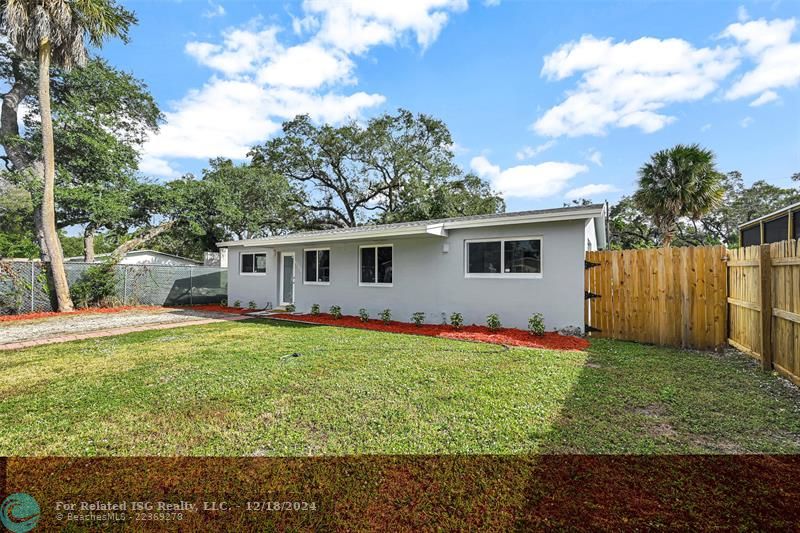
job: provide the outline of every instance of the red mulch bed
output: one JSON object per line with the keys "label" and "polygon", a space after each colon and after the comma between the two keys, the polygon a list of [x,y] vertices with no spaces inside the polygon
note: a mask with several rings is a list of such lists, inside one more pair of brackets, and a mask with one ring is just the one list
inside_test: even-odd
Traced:
{"label": "red mulch bed", "polygon": [[420,335],[507,345],[559,350],[585,350],[590,345],[586,339],[571,336],[567,336],[554,332],[548,332],[541,336],[535,336],[526,331],[512,328],[503,328],[491,332],[487,327],[474,325],[455,330],[452,326],[426,324],[419,326],[412,324],[394,321],[385,324],[379,320],[370,320],[363,323],[358,316],[342,316],[338,320],[327,314],[312,315],[308,314],[290,314],[286,313],[274,318],[281,320],[291,320],[326,325],[346,327],[396,333]]}
{"label": "red mulch bed", "polygon": [[12,321],[36,319],[58,316],[69,316],[79,314],[88,314],[113,313],[131,310],[149,310],[162,309],[161,307],[153,306],[118,306],[120,307],[98,308],[94,307],[79,309],[73,311],[61,313],[62,312],[42,312],[12,315],[4,315],[0,316],[0,322],[8,322]]}

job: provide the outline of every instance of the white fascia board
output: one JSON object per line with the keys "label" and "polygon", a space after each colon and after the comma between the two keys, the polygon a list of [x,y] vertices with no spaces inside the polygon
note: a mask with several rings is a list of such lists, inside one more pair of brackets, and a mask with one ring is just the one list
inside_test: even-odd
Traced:
{"label": "white fascia board", "polygon": [[529,215],[522,215],[518,217],[500,217],[492,219],[487,219],[463,221],[444,222],[445,229],[457,229],[509,225],[551,222],[566,220],[582,220],[590,218],[594,218],[602,215],[603,209],[595,210],[584,210],[577,212],[555,213],[549,213]]}
{"label": "white fascia board", "polygon": [[399,228],[390,230],[378,231],[369,231],[349,233],[333,234],[325,234],[313,236],[300,236],[296,237],[288,236],[284,238],[270,239],[251,239],[239,241],[229,241],[217,243],[217,247],[232,247],[236,246],[249,247],[266,247],[312,243],[338,241],[377,239],[398,236],[421,234],[426,234],[426,226],[413,227]]}
{"label": "white fascia board", "polygon": [[377,239],[397,236],[429,234],[444,237],[449,229],[460,229],[560,221],[567,220],[583,220],[589,218],[603,217],[605,207],[591,210],[583,209],[575,211],[558,212],[513,216],[504,216],[474,220],[455,221],[371,231],[350,232],[317,235],[295,236],[289,235],[285,237],[258,239],[250,239],[239,241],[226,241],[217,243],[217,247],[232,247],[236,246],[251,247],[262,247],[336,241]]}

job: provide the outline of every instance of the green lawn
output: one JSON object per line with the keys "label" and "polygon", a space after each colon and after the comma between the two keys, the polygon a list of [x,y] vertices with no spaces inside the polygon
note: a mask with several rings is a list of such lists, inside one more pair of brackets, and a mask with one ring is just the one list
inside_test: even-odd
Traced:
{"label": "green lawn", "polygon": [[[760,372],[746,357],[679,351],[619,342],[595,341],[588,352],[560,352],[496,346],[422,337],[253,320],[139,333],[0,353],[0,455],[249,455],[285,456],[363,454],[524,453],[690,453],[800,452],[800,392],[774,376]],[[284,357],[296,351],[301,357]]]}

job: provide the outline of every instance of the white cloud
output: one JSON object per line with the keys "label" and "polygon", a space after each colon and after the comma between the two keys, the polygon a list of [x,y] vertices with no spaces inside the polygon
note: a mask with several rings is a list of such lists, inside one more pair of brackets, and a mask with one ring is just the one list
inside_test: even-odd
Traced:
{"label": "white cloud", "polygon": [[750,18],[749,14],[747,10],[744,6],[739,6],[737,10],[737,19],[741,22],[746,22]]}
{"label": "white cloud", "polygon": [[147,175],[169,178],[175,178],[180,176],[181,174],[177,169],[173,168],[171,164],[165,160],[149,155],[145,155],[139,163],[139,171]]}
{"label": "white cloud", "polygon": [[[777,98],[768,96],[772,89],[797,86],[800,81],[800,42],[790,42],[797,25],[797,21],[793,18],[768,21],[761,19],[743,23],[734,23],[727,27],[720,36],[734,39],[755,63],[755,67],[735,82],[725,94],[725,99],[732,100],[759,95],[752,105],[760,105]],[[762,104],[754,104],[760,100]]]}
{"label": "white cloud", "polygon": [[302,6],[309,15],[321,18],[318,40],[346,52],[360,54],[377,45],[392,45],[407,34],[412,34],[420,47],[424,49],[434,42],[447,22],[450,13],[464,11],[467,7],[467,0],[422,0],[395,2],[388,2],[369,0],[352,0],[345,2],[338,0],[306,0]]}
{"label": "white cloud", "polygon": [[587,184],[587,185],[572,189],[568,191],[564,194],[565,199],[578,199],[583,198],[592,199],[593,196],[600,194],[604,194],[614,192],[619,192],[618,188],[610,184]]}
{"label": "white cloud", "polygon": [[193,41],[186,43],[185,52],[196,59],[199,63],[219,71],[228,76],[233,76],[251,73],[265,60],[276,55],[280,48],[277,38],[279,28],[273,26],[258,30],[251,27],[236,28],[228,30],[223,34],[223,44]]}
{"label": "white cloud", "polygon": [[515,197],[526,198],[542,198],[552,196],[560,193],[575,175],[588,171],[588,166],[564,162],[546,162],[534,165],[519,165],[503,170],[498,166],[493,164],[484,156],[477,156],[472,159],[470,163],[472,170],[482,177],[489,180],[494,188],[507,198]]}
{"label": "white cloud", "polygon": [[702,132],[704,132],[710,129],[711,129],[712,125],[713,124],[707,123],[700,128],[701,133]]}
{"label": "white cloud", "polygon": [[778,95],[775,91],[767,90],[749,104],[752,107],[758,107],[771,102],[778,100]]}
{"label": "white cloud", "polygon": [[566,43],[545,58],[541,74],[549,80],[561,80],[580,74],[581,78],[576,88],[568,92],[564,101],[546,111],[532,126],[538,134],[553,136],[604,135],[609,127],[637,127],[647,133],[657,131],[676,119],[661,110],[671,103],[699,100],[714,91],[718,85],[738,64],[738,50],[722,48],[696,48],[684,40],[646,37],[631,41],[616,42],[587,35],[578,41]]}
{"label": "white cloud", "polygon": [[301,45],[290,47],[278,55],[258,72],[257,77],[259,82],[270,85],[305,88],[309,89],[332,83],[352,83],[356,81],[350,76],[355,65],[346,55],[336,50],[325,49],[313,43],[306,43]]}
{"label": "white cloud", "polygon": [[551,148],[556,145],[556,140],[550,140],[534,147],[529,146],[525,146],[515,153],[518,160],[523,160],[532,158],[541,153]]}
{"label": "white cloud", "polygon": [[224,8],[221,4],[216,4],[209,0],[209,9],[205,10],[202,14],[203,18],[213,18],[223,16],[227,13]]}
{"label": "white cloud", "polygon": [[466,0],[416,0],[412,2],[373,2],[369,0],[353,0],[346,3],[335,0],[307,0],[302,4],[303,15],[291,17],[294,35],[305,37],[286,45],[279,37],[282,29],[273,25],[264,26],[259,18],[243,26],[224,30],[219,41],[191,41],[186,44],[184,52],[215,72],[202,87],[191,90],[165,112],[166,124],[145,144],[143,161],[150,172],[170,175],[169,158],[190,158],[203,159],[220,156],[242,159],[252,146],[278,132],[281,122],[300,114],[308,114],[317,121],[335,123],[351,118],[358,119],[364,111],[384,103],[385,96],[358,91],[343,95],[342,88],[356,84],[354,57],[377,45],[391,45],[412,37],[422,49],[432,44],[446,23],[450,14],[466,9]]}
{"label": "white cloud", "polygon": [[602,167],[603,165],[602,158],[602,154],[599,150],[591,149],[587,158],[588,160],[596,165]]}
{"label": "white cloud", "polygon": [[740,122],[740,126],[743,128],[747,128],[753,121],[753,118],[749,116],[745,116]]}

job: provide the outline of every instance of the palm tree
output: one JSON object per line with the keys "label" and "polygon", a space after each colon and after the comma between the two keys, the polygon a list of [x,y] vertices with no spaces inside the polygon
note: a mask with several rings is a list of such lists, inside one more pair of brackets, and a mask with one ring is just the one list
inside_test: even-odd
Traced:
{"label": "palm tree", "polygon": [[712,151],[701,147],[697,144],[687,145],[678,144],[672,148],[660,151],[652,155],[650,161],[642,166],[639,171],[638,190],[634,195],[634,199],[639,208],[650,217],[662,237],[662,244],[667,248],[671,244],[678,221],[682,218],[688,218],[695,223],[711,210],[719,206],[723,196],[722,174],[715,169],[715,156]]}
{"label": "palm tree", "polygon": [[84,64],[87,58],[87,42],[99,48],[107,37],[119,37],[126,41],[129,26],[137,21],[133,14],[119,6],[112,0],[0,0],[0,28],[21,57],[38,58],[38,91],[41,121],[43,178],[42,219],[44,238],[50,260],[50,272],[54,287],[59,311],[68,311],[73,308],[63,263],[63,255],[56,227],[54,195],[55,168],[54,141],[51,112],[50,89],[50,69],[51,63],[67,70]]}

